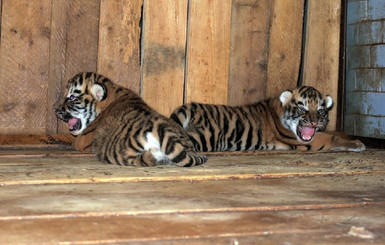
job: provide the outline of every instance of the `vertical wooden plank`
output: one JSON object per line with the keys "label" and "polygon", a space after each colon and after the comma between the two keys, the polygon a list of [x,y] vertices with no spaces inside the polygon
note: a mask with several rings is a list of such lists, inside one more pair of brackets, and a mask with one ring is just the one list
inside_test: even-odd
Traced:
{"label": "vertical wooden plank", "polygon": [[272,12],[273,2],[266,0],[234,0],[232,8],[231,35],[230,61],[229,76],[229,82],[228,105],[238,105],[252,103],[265,98],[266,90],[268,47],[268,42],[270,26],[270,13]]}
{"label": "vertical wooden plank", "polygon": [[299,0],[295,1],[275,1],[273,15],[272,24],[270,32],[268,68],[266,93],[267,97],[276,96],[280,94],[283,90],[293,88],[297,86],[298,77],[300,65],[303,22],[304,4],[304,0]]}
{"label": "vertical wooden plank", "polygon": [[[0,0],[0,38],[1,38],[1,34],[3,29],[2,26],[2,9],[3,7],[2,0]],[[1,56],[1,39],[0,40],[0,58]]]}
{"label": "vertical wooden plank", "polygon": [[231,0],[211,1],[190,0],[189,15],[189,20],[187,62],[187,73],[185,89],[186,94],[185,102],[195,101],[199,102],[208,103],[227,104],[229,64],[230,31],[231,15]]}
{"label": "vertical wooden plank", "polygon": [[46,120],[46,133],[50,134],[57,133],[58,127],[58,122],[57,118],[52,109],[52,105],[60,98],[65,70],[66,41],[67,35],[66,30],[68,19],[68,14],[70,7],[70,1],[53,1],[52,4],[51,33],[50,41],[49,60],[49,72],[48,87],[47,98],[48,102]]}
{"label": "vertical wooden plank", "polygon": [[[0,35],[1,33],[2,27],[1,23],[2,25],[2,0],[0,0]],[[1,53],[1,48],[0,51]]]}
{"label": "vertical wooden plank", "polygon": [[328,128],[330,130],[335,130],[336,127],[338,87],[339,58],[340,28],[341,1],[327,0],[322,1],[314,0],[308,0],[308,9],[307,30],[304,65],[304,85],[308,85],[313,86],[322,92],[331,96],[334,100],[334,108],[330,113],[330,122]]}
{"label": "vertical wooden plank", "polygon": [[[71,0],[67,14],[68,18],[66,25],[66,37],[65,70],[62,82],[62,92],[68,80],[78,73],[84,71],[97,71],[98,43],[99,18],[100,12],[100,1],[98,0],[93,1]],[[68,125],[60,121],[58,133],[68,133]]]}
{"label": "vertical wooden plank", "polygon": [[69,79],[79,72],[84,71],[96,71],[97,65],[99,20],[100,10],[100,0],[93,1],[71,0],[68,16],[66,50],[66,57],[64,83]]}
{"label": "vertical wooden plank", "polygon": [[117,1],[101,0],[100,13],[99,45],[98,50],[98,72],[108,77],[114,81],[139,93],[140,87],[140,29],[141,9],[143,0],[131,0]]}
{"label": "vertical wooden plank", "polygon": [[2,21],[0,63],[0,89],[1,93],[0,100],[0,134],[14,134],[33,133],[38,134],[45,133],[46,126],[47,90],[48,79],[51,7],[51,0],[34,1],[24,0],[17,1],[9,0],[2,0]]}
{"label": "vertical wooden plank", "polygon": [[167,116],[178,106],[183,104],[184,88],[185,60],[187,20],[187,9],[188,1],[172,1],[144,0],[144,7],[143,36],[143,50],[142,91],[143,99],[152,107]]}

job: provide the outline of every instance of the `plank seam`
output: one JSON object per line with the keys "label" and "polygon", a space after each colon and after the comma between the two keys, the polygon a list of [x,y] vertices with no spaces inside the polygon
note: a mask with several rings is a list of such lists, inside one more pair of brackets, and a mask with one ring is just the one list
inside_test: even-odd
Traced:
{"label": "plank seam", "polygon": [[298,211],[336,209],[359,208],[369,206],[384,206],[385,202],[370,202],[362,201],[364,202],[351,203],[317,204],[293,205],[271,206],[249,207],[231,207],[207,209],[196,209],[174,210],[162,210],[140,211],[130,211],[108,212],[85,212],[73,213],[51,214],[22,215],[10,216],[4,216],[0,217],[0,221],[23,220],[50,219],[79,218],[99,217],[130,216],[157,216],[161,215],[184,214],[205,214],[228,213],[255,212],[267,212],[290,211]]}
{"label": "plank seam", "polygon": [[48,185],[71,184],[89,184],[122,183],[154,182],[179,182],[181,181],[197,183],[198,182],[209,181],[232,180],[247,180],[270,179],[297,178],[324,177],[358,176],[363,175],[380,175],[385,173],[385,171],[378,171],[374,172],[368,171],[357,172],[330,172],[296,173],[279,173],[257,174],[247,174],[233,175],[229,174],[221,175],[205,175],[207,176],[190,175],[154,177],[153,176],[147,177],[121,177],[99,178],[95,177],[82,179],[63,179],[41,180],[13,181],[4,181],[0,182],[0,186],[11,186],[34,185]]}

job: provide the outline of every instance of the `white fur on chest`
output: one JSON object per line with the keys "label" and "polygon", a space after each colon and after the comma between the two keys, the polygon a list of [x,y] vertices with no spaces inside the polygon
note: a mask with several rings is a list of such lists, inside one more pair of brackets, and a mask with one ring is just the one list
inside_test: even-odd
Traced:
{"label": "white fur on chest", "polygon": [[161,149],[159,140],[156,138],[154,136],[151,132],[148,132],[146,135],[146,145],[145,143],[144,148],[146,151],[150,151],[151,153],[157,161],[167,160],[167,156],[165,154]]}

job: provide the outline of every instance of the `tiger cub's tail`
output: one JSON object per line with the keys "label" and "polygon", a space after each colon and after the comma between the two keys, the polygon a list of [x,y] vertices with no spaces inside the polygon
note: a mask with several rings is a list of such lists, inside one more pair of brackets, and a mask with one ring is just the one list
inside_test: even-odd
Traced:
{"label": "tiger cub's tail", "polygon": [[165,148],[164,150],[168,159],[175,164],[181,167],[190,167],[203,164],[207,161],[207,157],[204,155],[199,155],[193,151],[191,146],[186,146],[186,142],[182,142],[178,140],[173,142],[172,140],[169,140],[169,144],[168,149],[172,148],[174,150],[172,151],[167,151]]}
{"label": "tiger cub's tail", "polygon": [[170,118],[185,129],[187,129],[189,125],[191,117],[191,115],[187,114],[187,113],[192,110],[188,110],[187,106],[190,106],[188,105],[183,105],[173,112],[170,116]]}
{"label": "tiger cub's tail", "polygon": [[176,163],[178,166],[185,167],[190,167],[203,164],[204,163],[207,161],[207,156],[203,155],[199,155],[195,153],[191,152],[189,152],[183,151],[185,152],[181,154],[186,156],[184,158],[183,160],[179,160],[175,158],[173,159],[171,159],[171,161]]}

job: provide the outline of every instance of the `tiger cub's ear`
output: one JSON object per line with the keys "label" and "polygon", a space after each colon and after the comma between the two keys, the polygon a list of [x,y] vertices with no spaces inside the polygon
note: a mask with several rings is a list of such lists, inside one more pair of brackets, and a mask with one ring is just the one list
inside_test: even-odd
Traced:
{"label": "tiger cub's ear", "polygon": [[106,92],[104,86],[103,86],[99,84],[93,84],[90,90],[92,95],[96,100],[100,101],[104,100],[106,96]]}
{"label": "tiger cub's ear", "polygon": [[280,100],[282,104],[282,106],[284,106],[289,102],[293,95],[291,91],[284,91],[280,96]]}
{"label": "tiger cub's ear", "polygon": [[326,107],[327,109],[331,109],[333,105],[333,100],[331,96],[327,95],[326,98]]}

